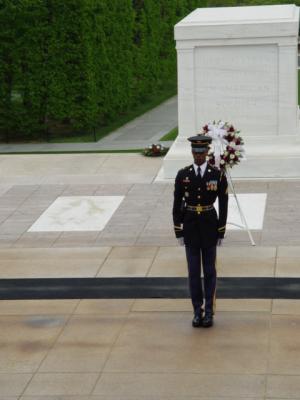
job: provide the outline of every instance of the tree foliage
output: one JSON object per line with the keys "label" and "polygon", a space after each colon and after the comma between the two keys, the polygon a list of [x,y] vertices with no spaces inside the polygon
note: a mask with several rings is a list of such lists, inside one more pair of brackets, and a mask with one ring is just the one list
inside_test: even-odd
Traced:
{"label": "tree foliage", "polygon": [[67,127],[73,130],[88,129],[98,126],[102,126],[116,119],[167,86],[176,87],[176,55],[173,34],[174,24],[199,5],[202,1],[190,0],[9,0],[0,0],[0,133],[2,138],[11,139],[18,137],[24,139],[36,138],[40,135],[46,137],[48,131],[63,129]]}
{"label": "tree foliage", "polygon": [[197,7],[237,6],[246,5],[290,3],[286,0],[194,0],[0,0],[0,137],[6,140],[20,138],[24,140],[39,137],[46,138],[49,132],[80,131],[106,125],[122,116],[166,88],[176,89],[176,54],[173,33],[174,25]]}

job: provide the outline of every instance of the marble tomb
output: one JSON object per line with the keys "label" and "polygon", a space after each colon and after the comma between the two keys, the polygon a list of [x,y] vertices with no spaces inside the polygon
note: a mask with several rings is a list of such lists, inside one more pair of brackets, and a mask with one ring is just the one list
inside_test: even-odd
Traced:
{"label": "marble tomb", "polygon": [[299,21],[299,8],[294,5],[274,5],[272,6],[257,6],[196,9],[175,26],[175,34],[178,64],[178,117],[179,135],[165,158],[158,179],[174,179],[178,169],[191,163],[190,145],[185,138],[200,132],[203,125],[214,120],[228,121],[240,129],[244,140],[248,159],[232,170],[233,178],[300,178],[300,151],[297,62]]}

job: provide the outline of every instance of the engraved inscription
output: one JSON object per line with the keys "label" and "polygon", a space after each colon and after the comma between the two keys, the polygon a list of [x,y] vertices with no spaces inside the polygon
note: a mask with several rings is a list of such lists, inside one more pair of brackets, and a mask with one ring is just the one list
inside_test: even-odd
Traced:
{"label": "engraved inscription", "polygon": [[245,135],[256,135],[259,128],[260,134],[267,135],[276,134],[277,125],[278,79],[277,47],[273,45],[263,45],[259,46],[229,46],[203,47],[195,49],[195,92],[197,123],[199,128],[206,122],[211,120],[222,119],[232,122],[242,130]]}

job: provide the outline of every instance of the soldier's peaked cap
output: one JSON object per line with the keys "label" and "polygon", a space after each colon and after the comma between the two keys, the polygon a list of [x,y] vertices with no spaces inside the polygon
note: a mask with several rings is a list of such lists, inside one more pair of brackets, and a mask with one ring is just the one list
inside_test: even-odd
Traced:
{"label": "soldier's peaked cap", "polygon": [[195,152],[200,152],[198,153],[206,152],[209,148],[210,143],[212,142],[212,138],[210,136],[204,135],[196,135],[198,136],[193,136],[188,138],[188,139],[191,143],[192,150]]}

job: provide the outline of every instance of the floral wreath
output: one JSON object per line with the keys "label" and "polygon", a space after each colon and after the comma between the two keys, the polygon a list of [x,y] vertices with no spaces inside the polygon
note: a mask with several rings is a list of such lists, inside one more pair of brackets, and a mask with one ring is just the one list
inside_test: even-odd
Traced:
{"label": "floral wreath", "polygon": [[244,142],[242,137],[240,135],[240,131],[236,130],[233,125],[227,122],[219,121],[217,122],[213,121],[213,123],[209,123],[203,126],[201,134],[206,135],[212,137],[212,142],[211,147],[208,154],[208,162],[213,165],[219,169],[225,169],[228,167],[232,168],[235,165],[239,163],[242,158],[245,158]]}
{"label": "floral wreath", "polygon": [[146,156],[154,157],[157,156],[162,156],[166,154],[168,150],[169,149],[160,144],[151,144],[143,150],[143,154]]}

